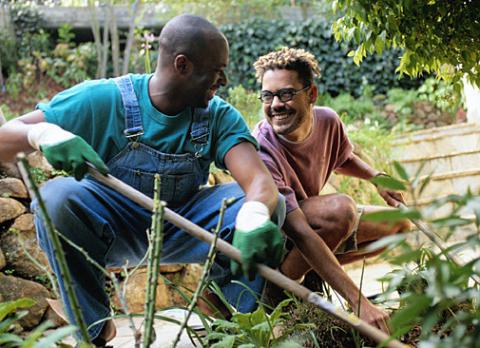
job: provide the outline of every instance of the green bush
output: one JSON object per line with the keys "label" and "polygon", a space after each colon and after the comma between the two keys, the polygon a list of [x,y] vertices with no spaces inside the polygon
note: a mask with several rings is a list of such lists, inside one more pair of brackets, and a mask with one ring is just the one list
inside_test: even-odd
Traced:
{"label": "green bush", "polygon": [[253,126],[261,120],[263,115],[262,110],[262,104],[258,97],[258,93],[249,91],[248,91],[243,86],[239,85],[228,89],[228,95],[226,99],[229,103],[233,105],[242,115],[250,128],[253,129]]}
{"label": "green bush", "polygon": [[382,56],[373,55],[366,58],[361,66],[356,66],[347,54],[353,48],[336,42],[331,32],[331,24],[320,19],[312,19],[302,22],[295,22],[283,20],[268,21],[256,18],[237,24],[224,25],[221,29],[229,41],[230,45],[230,52],[229,77],[232,85],[240,84],[251,90],[258,88],[254,74],[253,64],[258,57],[283,46],[303,48],[314,54],[318,59],[322,73],[321,79],[317,81],[320,94],[328,93],[334,96],[344,93],[349,93],[355,96],[361,95],[366,84],[372,86],[374,94],[385,93],[388,89],[396,87],[409,88],[416,88],[421,82],[417,80],[401,79],[394,73],[401,51],[397,50],[385,50]]}

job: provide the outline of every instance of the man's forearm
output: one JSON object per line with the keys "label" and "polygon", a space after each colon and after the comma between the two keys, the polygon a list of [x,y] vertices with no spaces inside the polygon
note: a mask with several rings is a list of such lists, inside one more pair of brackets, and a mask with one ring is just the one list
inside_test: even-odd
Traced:
{"label": "man's forearm", "polygon": [[380,172],[373,168],[353,153],[352,156],[340,167],[335,170],[337,173],[362,179],[368,180],[376,176]]}
{"label": "man's forearm", "polygon": [[0,162],[9,162],[14,161],[17,153],[22,152],[31,152],[33,149],[28,142],[27,135],[30,128],[36,123],[44,121],[43,111],[37,110],[18,118],[8,122],[0,128]]}
{"label": "man's forearm", "polygon": [[[285,227],[286,232],[292,239],[304,258],[313,269],[324,280],[336,291],[344,298],[348,301],[353,308],[357,310],[360,290],[342,268],[334,254],[325,242],[308,224],[305,217],[302,212],[298,209],[287,215]],[[361,300],[366,300],[362,295]]]}

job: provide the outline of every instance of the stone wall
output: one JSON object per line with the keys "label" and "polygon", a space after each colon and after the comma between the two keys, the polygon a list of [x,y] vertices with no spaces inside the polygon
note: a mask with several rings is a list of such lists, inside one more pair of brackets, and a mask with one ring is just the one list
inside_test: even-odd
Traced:
{"label": "stone wall", "polygon": [[[37,244],[35,227],[33,221],[33,216],[29,209],[30,199],[26,188],[15,166],[11,164],[0,163],[0,302],[13,300],[23,297],[32,297],[37,303],[30,310],[28,315],[21,319],[19,329],[28,330],[33,328],[46,319],[51,319],[58,324],[62,323],[61,319],[54,313],[45,299],[55,298],[47,272],[51,272],[46,256]],[[203,268],[199,265],[161,265],[160,270],[164,277],[175,284],[188,295],[192,294],[186,289],[195,290]],[[129,275],[127,285],[119,272],[119,277],[126,290],[126,301],[131,312],[136,313],[143,313],[145,297],[146,269],[142,266],[134,273]],[[174,306],[182,306],[186,304],[183,298],[172,286],[166,285],[164,279],[160,277],[157,293],[156,309]],[[38,152],[28,156],[30,164],[36,168],[35,172],[44,178],[52,177],[52,168]],[[112,303],[115,309],[120,309],[119,302],[116,296],[112,293]]]}

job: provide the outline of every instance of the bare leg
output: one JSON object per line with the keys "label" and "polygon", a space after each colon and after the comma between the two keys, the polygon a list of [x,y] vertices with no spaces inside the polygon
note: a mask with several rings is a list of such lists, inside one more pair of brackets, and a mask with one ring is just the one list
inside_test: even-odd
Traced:
{"label": "bare leg", "polygon": [[[356,214],[356,206],[354,201],[348,196],[341,194],[329,194],[331,195],[315,196],[301,202],[300,207],[305,215],[309,224],[324,241],[330,250],[334,251],[343,241],[349,237],[355,224]],[[289,253],[280,267],[280,271],[292,279],[298,279],[311,269],[310,265],[304,258],[296,246]]]}
{"label": "bare leg", "polygon": [[[384,237],[406,232],[412,228],[412,224],[408,220],[404,220],[394,223],[365,221],[361,220],[358,227],[357,234],[358,251],[337,255],[337,258],[341,264],[346,264],[381,254],[385,249],[383,248],[378,250],[365,252],[365,248],[372,243]],[[382,210],[396,209],[395,208],[378,206],[364,206],[364,214],[366,214]]]}

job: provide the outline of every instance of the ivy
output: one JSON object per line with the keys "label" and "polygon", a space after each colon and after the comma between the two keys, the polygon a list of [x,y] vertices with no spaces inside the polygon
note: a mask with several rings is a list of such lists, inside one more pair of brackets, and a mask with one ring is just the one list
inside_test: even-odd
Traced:
{"label": "ivy", "polygon": [[405,78],[399,79],[394,72],[402,52],[397,49],[383,49],[381,55],[372,55],[367,57],[361,66],[356,66],[347,55],[352,50],[354,46],[337,42],[333,35],[330,23],[317,18],[301,22],[282,20],[269,21],[256,18],[236,24],[223,25],[221,29],[226,36],[230,44],[230,61],[228,74],[231,85],[241,85],[250,90],[259,89],[255,78],[253,64],[258,57],[283,46],[293,47],[306,49],[315,55],[318,60],[323,75],[317,82],[320,93],[328,93],[335,96],[341,93],[350,93],[358,97],[366,85],[372,85],[374,93],[385,94],[387,90],[396,87],[407,88],[415,88],[420,85],[420,81]]}

